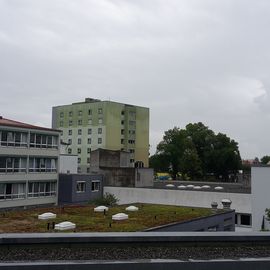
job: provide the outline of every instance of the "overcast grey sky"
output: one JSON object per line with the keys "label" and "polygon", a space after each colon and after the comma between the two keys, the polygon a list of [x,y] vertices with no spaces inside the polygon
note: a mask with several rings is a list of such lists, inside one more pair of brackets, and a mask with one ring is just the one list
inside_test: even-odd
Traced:
{"label": "overcast grey sky", "polygon": [[7,118],[45,126],[51,126],[51,107],[83,100],[88,97],[134,104],[149,107],[151,115],[150,132],[151,153],[155,152],[155,146],[162,138],[164,131],[175,126],[182,127],[191,122],[202,122],[216,132],[221,132],[238,141],[242,158],[252,158],[270,154],[270,108],[269,104],[270,80],[270,0],[97,0],[0,0],[0,114]]}

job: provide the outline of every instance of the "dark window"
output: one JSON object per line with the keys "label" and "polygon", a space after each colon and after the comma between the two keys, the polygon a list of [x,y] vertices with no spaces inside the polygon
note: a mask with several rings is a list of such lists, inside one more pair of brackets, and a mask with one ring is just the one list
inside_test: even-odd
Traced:
{"label": "dark window", "polygon": [[250,226],[251,224],[251,217],[252,216],[248,215],[241,214],[241,225],[245,225]]}

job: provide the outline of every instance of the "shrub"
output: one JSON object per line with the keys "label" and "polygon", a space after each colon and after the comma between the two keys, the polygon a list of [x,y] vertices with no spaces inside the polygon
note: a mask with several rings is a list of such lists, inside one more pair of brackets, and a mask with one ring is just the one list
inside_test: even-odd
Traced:
{"label": "shrub", "polygon": [[118,205],[116,204],[120,201],[119,200],[114,194],[108,193],[106,192],[103,196],[102,198],[97,198],[99,199],[94,200],[94,204],[99,205],[109,206],[113,206]]}

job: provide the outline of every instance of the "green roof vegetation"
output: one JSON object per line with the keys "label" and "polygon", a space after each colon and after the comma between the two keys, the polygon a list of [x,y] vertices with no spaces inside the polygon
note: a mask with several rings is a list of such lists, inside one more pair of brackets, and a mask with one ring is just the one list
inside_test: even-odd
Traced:
{"label": "green roof vegetation", "polygon": [[[10,211],[1,213],[0,233],[37,232],[48,232],[47,228],[47,224],[52,222],[59,223],[65,221],[69,221],[76,224],[76,232],[127,232],[142,231],[148,228],[164,225],[175,222],[180,222],[190,220],[196,218],[208,216],[212,214],[211,209],[201,208],[195,208],[163,205],[145,204],[132,204],[139,208],[139,210],[135,212],[129,212],[124,209],[129,205],[125,205],[110,207],[106,214],[94,212],[95,205],[87,205],[83,206],[77,205],[61,207],[42,208],[27,210]],[[39,220],[37,216],[45,212],[52,212],[58,215],[55,219],[45,220]],[[111,220],[113,215],[118,213],[125,213],[129,215],[128,220],[116,221]]]}

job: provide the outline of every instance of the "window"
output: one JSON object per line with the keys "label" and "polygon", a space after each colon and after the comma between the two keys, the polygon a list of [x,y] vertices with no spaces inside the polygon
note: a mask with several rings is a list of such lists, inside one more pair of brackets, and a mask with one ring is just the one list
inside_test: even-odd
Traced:
{"label": "window", "polygon": [[29,182],[28,187],[28,197],[40,197],[55,196],[56,194],[56,182],[54,181],[50,181],[48,182]]}
{"label": "window", "polygon": [[60,121],[60,127],[63,127],[63,121]]}
{"label": "window", "polygon": [[72,130],[68,130],[68,135],[72,135]]}
{"label": "window", "polygon": [[0,200],[20,199],[24,199],[26,196],[25,192],[25,188],[26,184],[24,183],[0,183]]}
{"label": "window", "polygon": [[88,111],[88,115],[92,115],[92,110],[90,108]]}
{"label": "window", "polygon": [[134,153],[136,151],[133,149],[129,149],[130,154],[131,153]]}
{"label": "window", "polygon": [[24,172],[25,174],[26,170],[26,164],[27,160],[26,158],[12,157],[1,157],[0,155],[0,173],[10,173],[19,172],[17,173]]}
{"label": "window", "polygon": [[128,140],[128,143],[131,144],[135,144],[135,140]]}
{"label": "window", "polygon": [[78,148],[77,151],[78,154],[81,154],[81,148]]}
{"label": "window", "polygon": [[57,172],[57,168],[56,163],[57,163],[57,159],[53,158],[44,158],[30,157],[29,160],[29,172],[36,172],[34,173],[40,172],[38,173],[47,172]]}
{"label": "window", "polygon": [[98,144],[102,144],[102,138],[98,138]]}
{"label": "window", "polygon": [[133,119],[136,119],[136,112],[132,111],[129,112],[129,117]]}
{"label": "window", "polygon": [[121,124],[124,125],[124,120],[121,120]]}
{"label": "window", "polygon": [[129,122],[130,127],[131,126],[135,126],[136,122],[131,120]]}
{"label": "window", "polygon": [[246,214],[241,214],[240,219],[241,221],[241,225],[245,225],[250,226],[251,224],[251,216]]}
{"label": "window", "polygon": [[76,190],[77,193],[82,193],[86,191],[86,182],[84,181],[77,181]]}
{"label": "window", "polygon": [[68,154],[72,154],[72,149],[70,148],[68,148]]}
{"label": "window", "polygon": [[58,148],[58,136],[46,135],[31,133],[30,134],[30,147],[37,148]]}
{"label": "window", "polygon": [[82,125],[82,120],[80,118],[78,121],[78,125]]}
{"label": "window", "polygon": [[124,144],[124,139],[121,139],[121,144]]}
{"label": "window", "polygon": [[103,123],[103,119],[101,118],[99,118],[98,121],[99,124],[102,124]]}
{"label": "window", "polygon": [[98,128],[98,134],[102,134],[102,128]]}
{"label": "window", "polygon": [[92,192],[96,192],[100,190],[100,181],[96,180],[93,180],[91,186],[91,188]]}
{"label": "window", "polygon": [[82,133],[82,129],[78,129],[78,135],[81,135]]}
{"label": "window", "polygon": [[78,116],[81,116],[82,115],[82,111],[80,109],[78,112]]}
{"label": "window", "polygon": [[69,120],[69,126],[72,126],[73,123],[72,120]]}
{"label": "window", "polygon": [[102,108],[99,108],[98,110],[98,114],[102,114],[103,112]]}
{"label": "window", "polygon": [[71,145],[72,143],[72,139],[68,139],[68,144]]}
{"label": "window", "polygon": [[88,129],[88,133],[89,135],[92,134],[92,129],[90,129],[92,128]]}
{"label": "window", "polygon": [[60,112],[60,117],[63,118],[64,117],[64,113],[62,112]]}
{"label": "window", "polygon": [[15,132],[4,131],[0,131],[0,144],[3,146],[8,146],[23,147],[27,147],[28,143],[28,135],[27,133]]}
{"label": "window", "polygon": [[81,162],[81,158],[78,158],[77,163],[80,164]]}
{"label": "window", "polygon": [[92,119],[88,119],[88,124],[91,125],[92,125]]}
{"label": "window", "polygon": [[87,162],[89,165],[90,161],[90,157],[87,158]]}
{"label": "window", "polygon": [[134,163],[134,159],[130,159],[130,163]]}
{"label": "window", "polygon": [[91,153],[91,148],[87,148],[87,153]]}
{"label": "window", "polygon": [[124,115],[125,113],[125,111],[121,111],[121,115]]}
{"label": "window", "polygon": [[121,129],[121,135],[124,135],[124,129]]}
{"label": "window", "polygon": [[129,134],[135,135],[133,134],[135,134],[135,130],[129,130]]}
{"label": "window", "polygon": [[78,138],[78,144],[81,144],[81,138]]}
{"label": "window", "polygon": [[88,138],[88,144],[91,144],[91,138]]}
{"label": "window", "polygon": [[73,116],[73,112],[71,110],[69,113],[70,118],[71,117]]}

